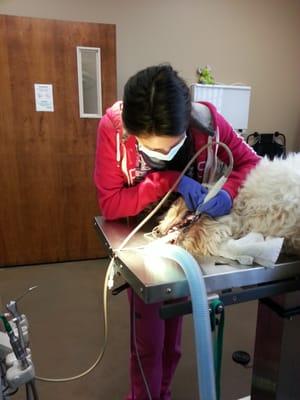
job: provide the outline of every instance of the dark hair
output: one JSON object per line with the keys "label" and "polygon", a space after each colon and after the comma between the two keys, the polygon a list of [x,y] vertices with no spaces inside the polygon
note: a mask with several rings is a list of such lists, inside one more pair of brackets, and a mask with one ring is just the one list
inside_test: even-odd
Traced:
{"label": "dark hair", "polygon": [[122,118],[125,126],[127,130],[137,136],[144,134],[150,134],[174,136],[181,134],[187,129],[189,123],[191,110],[191,102],[189,88],[185,82],[170,65],[162,64],[164,65],[152,66],[138,72],[127,81],[124,90]]}

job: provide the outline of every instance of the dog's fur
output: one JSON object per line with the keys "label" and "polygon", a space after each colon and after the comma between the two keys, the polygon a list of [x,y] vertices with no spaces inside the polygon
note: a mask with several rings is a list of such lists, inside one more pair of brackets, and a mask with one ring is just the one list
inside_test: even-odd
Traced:
{"label": "dog's fur", "polygon": [[[218,256],[218,248],[221,243],[231,238],[238,239],[251,232],[261,233],[265,236],[285,237],[285,250],[289,253],[300,254],[300,153],[290,155],[285,159],[276,159],[272,161],[265,158],[251,171],[234,202],[232,212],[226,216],[214,219],[204,215],[187,230],[181,233],[176,242],[196,256],[205,255]],[[179,198],[171,207],[157,228],[160,235],[165,235],[175,225],[181,222],[187,213],[187,209],[182,198]]]}

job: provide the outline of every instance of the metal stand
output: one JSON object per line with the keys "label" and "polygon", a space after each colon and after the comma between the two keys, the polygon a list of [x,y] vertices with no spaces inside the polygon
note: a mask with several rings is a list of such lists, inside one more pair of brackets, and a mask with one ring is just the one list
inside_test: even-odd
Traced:
{"label": "metal stand", "polygon": [[[269,268],[238,265],[234,267],[217,265],[214,270],[206,270],[202,267],[207,293],[209,300],[216,296],[222,301],[225,306],[253,300],[259,300],[251,400],[300,400],[300,314],[300,257],[282,257],[273,268]],[[192,304],[185,298],[190,295],[187,282],[179,266],[167,260],[156,269],[153,263],[149,269],[143,259],[137,252],[128,250],[117,254],[115,261],[117,271],[140,297],[145,303],[168,302],[161,307],[160,314],[161,318],[165,319],[192,312]],[[128,223],[120,221],[109,222],[100,217],[95,217],[95,225],[110,254],[117,248],[124,238],[132,229]],[[145,239],[141,231],[133,240],[131,244],[132,248],[145,244]],[[174,299],[179,301],[174,305]]]}
{"label": "metal stand", "polygon": [[258,308],[254,363],[252,381],[251,400],[295,400],[300,398],[300,387],[299,383],[300,363],[300,347],[299,343],[300,333],[300,291],[295,292],[261,300]]}

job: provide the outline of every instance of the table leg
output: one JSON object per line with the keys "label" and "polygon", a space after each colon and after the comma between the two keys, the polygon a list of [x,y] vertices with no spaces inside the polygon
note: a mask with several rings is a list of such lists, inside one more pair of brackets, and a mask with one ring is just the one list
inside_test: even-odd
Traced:
{"label": "table leg", "polygon": [[258,310],[255,349],[251,394],[251,400],[293,400],[300,399],[300,291],[298,291],[260,300]]}

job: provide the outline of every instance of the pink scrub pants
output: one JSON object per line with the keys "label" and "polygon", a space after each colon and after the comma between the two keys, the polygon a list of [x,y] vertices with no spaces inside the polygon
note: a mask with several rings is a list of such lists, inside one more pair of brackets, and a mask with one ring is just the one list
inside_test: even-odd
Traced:
{"label": "pink scrub pants", "polygon": [[182,317],[178,317],[166,320],[159,319],[159,309],[162,303],[146,304],[129,288],[128,295],[130,303],[131,325],[131,346],[130,367],[131,391],[126,400],[149,400],[138,362],[133,341],[133,322],[135,325],[135,334],[138,352],[149,389],[151,394],[152,400],[171,400],[171,393],[170,389],[171,381],[178,363],[181,356],[181,349],[180,349],[182,325]]}

